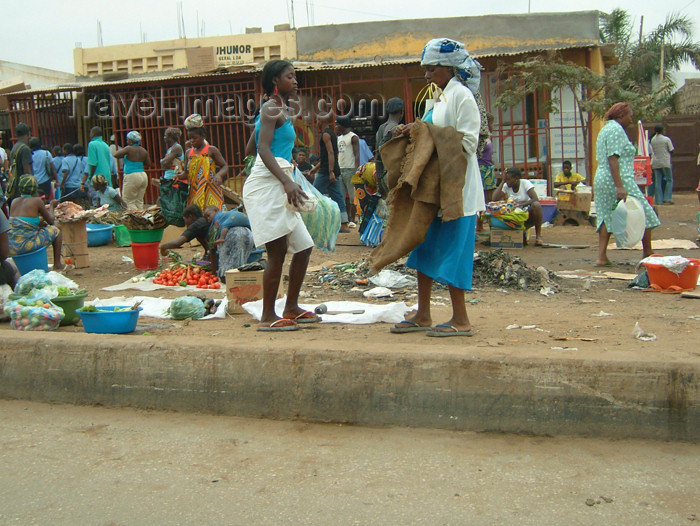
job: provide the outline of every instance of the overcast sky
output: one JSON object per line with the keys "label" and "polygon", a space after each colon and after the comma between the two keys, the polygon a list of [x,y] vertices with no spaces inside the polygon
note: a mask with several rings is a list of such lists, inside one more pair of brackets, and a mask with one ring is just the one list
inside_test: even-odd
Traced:
{"label": "overcast sky", "polygon": [[[374,0],[294,0],[257,0],[243,2],[220,0],[182,0],[187,38],[197,36],[197,19],[206,36],[244,33],[246,27],[260,26],[265,31],[272,31],[275,24],[291,23],[290,4],[294,6],[294,20],[297,26],[413,18],[445,17],[527,13],[588,10],[610,11],[618,6],[626,10],[634,17],[636,32],[643,14],[645,33],[662,23],[668,13],[680,11],[692,17],[695,23],[695,41],[700,40],[700,0],[589,0],[585,2],[554,0],[443,1],[421,0],[378,1]],[[0,59],[65,71],[73,73],[73,49],[79,42],[84,47],[97,47],[97,21],[101,21],[103,45],[109,45],[141,42],[142,31],[148,41],[178,38],[177,4],[175,0],[96,2],[73,0],[35,0],[29,3],[6,5],[2,15],[2,52]],[[439,9],[427,9],[439,5]]]}

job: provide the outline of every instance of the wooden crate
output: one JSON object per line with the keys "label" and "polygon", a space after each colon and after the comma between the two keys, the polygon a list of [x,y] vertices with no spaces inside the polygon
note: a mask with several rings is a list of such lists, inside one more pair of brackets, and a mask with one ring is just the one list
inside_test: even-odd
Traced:
{"label": "wooden crate", "polygon": [[89,267],[89,262],[87,238],[86,220],[71,222],[57,222],[63,237],[62,256],[71,258],[71,263],[77,268],[84,268]]}

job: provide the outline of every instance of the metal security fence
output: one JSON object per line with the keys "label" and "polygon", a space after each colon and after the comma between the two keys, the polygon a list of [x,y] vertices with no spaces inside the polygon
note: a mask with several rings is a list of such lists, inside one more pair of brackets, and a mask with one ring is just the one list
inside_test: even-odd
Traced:
{"label": "metal security fence", "polygon": [[11,134],[14,134],[14,128],[20,121],[29,125],[33,135],[40,138],[44,146],[51,147],[57,145],[62,145],[68,142],[72,143],[76,142],[78,134],[78,123],[75,117],[76,111],[76,93],[71,90],[49,90],[44,92],[21,94],[12,97],[10,106],[8,111],[10,119]]}
{"label": "metal security fence", "polygon": [[[149,151],[154,166],[148,171],[149,178],[159,177],[162,172],[158,162],[166,153],[162,134],[172,125],[183,130],[183,144],[186,139],[183,122],[190,113],[203,114],[210,143],[218,147],[229,164],[230,187],[240,193],[244,177],[237,177],[242,171],[246,144],[252,132],[252,120],[262,94],[259,71],[193,77],[173,77],[155,80],[141,79],[85,87],[80,90],[59,90],[35,91],[10,95],[10,112],[12,128],[19,121],[26,121],[47,145],[77,142],[86,144],[90,127],[101,126],[105,140],[114,133],[117,145],[124,146],[126,133],[136,129],[142,134],[144,147]],[[425,86],[424,71],[416,62],[408,63],[379,63],[375,65],[298,66],[299,100],[292,106],[298,146],[312,153],[319,153],[319,115],[329,112],[351,116],[356,130],[373,149],[376,129],[386,119],[385,102],[396,95],[405,101],[405,122],[412,122],[422,109],[417,100],[419,92]],[[497,172],[516,165],[529,177],[549,179],[560,170],[563,159],[571,160],[576,170],[585,174],[584,136],[573,97],[565,93],[555,94],[562,104],[560,113],[547,114],[543,108],[549,94],[535,93],[524,97],[521,103],[509,109],[496,108],[494,102],[499,93],[501,79],[494,73],[497,59],[484,60],[481,89],[486,109],[496,116],[493,130],[494,162]],[[149,185],[146,198],[149,203],[157,200],[157,188]]]}

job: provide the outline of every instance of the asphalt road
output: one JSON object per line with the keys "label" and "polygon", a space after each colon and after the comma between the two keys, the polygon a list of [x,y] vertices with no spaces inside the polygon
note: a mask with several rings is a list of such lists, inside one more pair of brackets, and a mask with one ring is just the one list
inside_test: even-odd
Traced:
{"label": "asphalt road", "polygon": [[693,524],[700,520],[700,445],[632,440],[607,440],[563,437],[549,438],[399,428],[381,429],[244,419],[230,417],[52,405],[0,400],[0,524],[103,525],[218,524],[386,524],[649,525]]}

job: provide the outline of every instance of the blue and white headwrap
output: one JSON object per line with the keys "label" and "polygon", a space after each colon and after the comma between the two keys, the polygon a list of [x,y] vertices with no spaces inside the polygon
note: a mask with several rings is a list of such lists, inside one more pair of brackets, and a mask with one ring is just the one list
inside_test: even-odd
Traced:
{"label": "blue and white headwrap", "polygon": [[479,62],[471,57],[464,44],[460,42],[447,38],[437,38],[429,41],[423,49],[421,57],[421,66],[431,65],[438,66],[446,66],[456,68],[456,72],[471,91],[475,94],[479,92],[480,76],[480,72],[483,68]]}
{"label": "blue and white headwrap", "polygon": [[131,131],[126,135],[127,139],[138,145],[140,145],[142,139],[141,134],[137,131]]}

